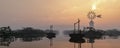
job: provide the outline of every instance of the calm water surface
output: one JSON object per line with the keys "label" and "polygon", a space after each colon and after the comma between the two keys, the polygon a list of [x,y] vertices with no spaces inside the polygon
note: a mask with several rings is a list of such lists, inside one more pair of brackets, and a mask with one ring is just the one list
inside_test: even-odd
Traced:
{"label": "calm water surface", "polygon": [[[45,37],[41,38],[33,38],[31,39],[27,38],[29,39],[23,38],[25,39],[21,38],[23,39],[19,38],[17,38],[17,39],[13,37],[10,41],[9,39],[11,38],[7,39],[0,39],[1,43],[0,41],[0,48],[50,48],[50,40]],[[120,48],[120,39],[112,39],[108,38],[106,39],[95,39],[95,42],[93,43],[86,43],[88,42],[82,43],[82,47],[80,48]],[[58,35],[57,37],[53,39],[53,44],[51,48],[74,48],[74,43],[69,42],[70,37],[66,36],[60,36]],[[78,44],[75,44],[76,48],[78,48]],[[7,41],[2,41],[2,40],[6,40]]]}

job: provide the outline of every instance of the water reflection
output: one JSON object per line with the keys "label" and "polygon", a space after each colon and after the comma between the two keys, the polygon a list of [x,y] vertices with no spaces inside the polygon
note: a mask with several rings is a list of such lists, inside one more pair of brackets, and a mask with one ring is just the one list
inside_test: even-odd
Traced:
{"label": "water reflection", "polygon": [[34,35],[26,34],[28,35],[18,36],[20,35],[16,36],[8,36],[4,35],[0,36],[0,46],[8,46],[13,42],[18,39],[20,39],[20,41],[25,42],[27,42],[38,41],[43,40],[41,39],[45,36],[39,36],[41,35],[37,36],[39,35]]}
{"label": "water reflection", "polygon": [[91,48],[93,48],[93,44],[94,44],[96,39],[103,39],[103,37],[101,36],[103,36],[102,32],[98,31],[90,30],[89,31],[85,33],[85,37],[87,41],[87,43],[91,43]]}
{"label": "water reflection", "polygon": [[[83,45],[91,43],[89,44],[91,44],[91,48],[92,48],[96,47],[94,46],[95,44],[93,43],[98,42],[95,40],[99,40],[97,39],[102,40],[108,38],[109,34],[108,36],[104,31],[98,30],[94,31],[92,30],[86,31],[84,32],[80,30],[80,32],[78,33],[74,33],[74,30],[73,33],[72,33],[68,35],[72,38],[69,39],[68,37],[64,37],[63,41],[61,38],[55,36],[58,35],[52,31],[54,30],[52,29],[51,28],[53,27],[50,27],[49,32],[48,30],[46,31],[38,30],[40,29],[26,28],[20,29],[13,32],[12,31],[12,35],[11,33],[6,34],[8,33],[4,33],[4,35],[2,31],[2,33],[0,32],[1,33],[0,38],[0,47],[3,46],[11,46],[11,44],[17,46],[18,44],[22,45],[23,44],[23,46],[25,46],[26,46],[26,45],[27,43],[29,45],[30,42],[34,47],[34,45],[33,44],[37,45],[38,44],[39,48],[41,48],[41,45],[44,44],[45,48],[56,48],[56,47],[61,48],[59,47],[60,45],[64,47],[65,45],[64,44],[66,44],[70,46],[71,47],[65,47],[67,48],[84,48],[82,47],[87,48],[84,46]],[[73,47],[72,46],[70,43],[74,43]],[[114,36],[115,38],[113,39],[115,39],[119,36]],[[58,44],[60,41],[62,44]],[[35,42],[35,44],[34,41],[36,41],[39,43],[37,43]],[[19,46],[21,47],[17,47],[20,48],[21,48],[22,46]],[[26,47],[23,47],[24,48],[28,48]],[[15,48],[14,46],[13,48]],[[112,36],[113,38],[113,35]],[[68,39],[70,40],[67,40]],[[18,41],[20,42],[17,42]],[[41,41],[43,42],[40,42]],[[47,42],[48,41],[50,42]],[[15,43],[17,44],[14,44]],[[46,46],[47,44],[47,47]],[[25,42],[26,44],[25,43],[24,45]]]}
{"label": "water reflection", "polygon": [[38,41],[42,39],[44,36],[45,38],[45,32],[41,30],[35,29],[29,27],[27,28],[26,28],[19,30],[16,31],[15,36],[16,38],[20,38],[21,41],[27,42]]}
{"label": "water reflection", "polygon": [[[74,48],[76,48],[75,43],[79,44],[78,45],[78,48],[82,48],[81,45],[81,44],[86,42],[86,38],[87,39],[87,43],[91,43],[91,48],[93,48],[93,44],[95,41],[93,40],[97,39],[101,39],[101,38],[103,35],[102,31],[99,30],[99,31],[94,28],[93,26],[91,27],[92,26],[84,28],[83,30],[79,29],[80,27],[79,22],[80,24],[80,20],[78,19],[79,20],[75,23],[74,24],[74,32],[70,34],[69,33],[70,38],[69,41],[73,43],[74,43]],[[77,31],[76,28],[76,23],[78,26]]]}
{"label": "water reflection", "polygon": [[22,41],[27,42],[37,41],[42,40],[42,37],[24,37],[19,39]]}
{"label": "water reflection", "polygon": [[15,41],[15,37],[13,36],[0,36],[0,46],[9,46],[10,44],[10,43]]}
{"label": "water reflection", "polygon": [[[95,41],[95,39],[103,39],[102,35],[103,36],[100,32],[95,32],[91,30],[91,31],[86,32],[82,34],[78,33],[76,34],[74,33],[70,34],[71,39],[70,37],[69,42],[70,42],[74,43],[74,48],[76,48],[76,45],[75,44],[78,44],[78,48],[83,48],[81,47],[82,43],[91,43],[91,48],[93,48],[93,44]],[[96,34],[96,35],[95,36],[95,34]]]}
{"label": "water reflection", "polygon": [[49,32],[45,35],[47,35],[46,38],[48,38],[50,41],[50,48],[53,48],[53,38],[57,37],[56,36],[56,33],[53,32],[53,25],[51,25],[50,28]]}
{"label": "water reflection", "polygon": [[[50,39],[50,41],[54,40],[52,39],[55,38],[56,34],[52,31],[54,30],[51,30],[47,31],[49,30],[45,31],[37,29],[34,29],[30,27],[24,28],[19,30],[11,31],[10,27],[3,27],[2,29],[1,27],[0,34],[0,45],[3,46],[8,46],[13,42],[16,40],[18,40],[18,39],[23,42],[27,42],[38,41],[42,40],[43,37],[48,37],[46,38]],[[51,45],[53,44],[51,43],[50,43]]]}

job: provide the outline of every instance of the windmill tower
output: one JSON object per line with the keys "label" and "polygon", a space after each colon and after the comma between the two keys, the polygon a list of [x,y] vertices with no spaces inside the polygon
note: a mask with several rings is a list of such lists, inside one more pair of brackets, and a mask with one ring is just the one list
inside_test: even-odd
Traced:
{"label": "windmill tower", "polygon": [[88,16],[89,20],[90,18],[89,26],[90,28],[94,28],[94,23],[93,19],[97,18],[96,17],[96,16],[95,12],[91,11],[90,11],[87,16]]}

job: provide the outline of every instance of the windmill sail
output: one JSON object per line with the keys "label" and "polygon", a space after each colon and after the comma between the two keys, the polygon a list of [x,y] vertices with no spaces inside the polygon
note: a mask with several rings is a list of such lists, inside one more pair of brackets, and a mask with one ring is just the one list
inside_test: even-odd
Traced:
{"label": "windmill sail", "polygon": [[102,18],[101,15],[97,15],[98,18]]}

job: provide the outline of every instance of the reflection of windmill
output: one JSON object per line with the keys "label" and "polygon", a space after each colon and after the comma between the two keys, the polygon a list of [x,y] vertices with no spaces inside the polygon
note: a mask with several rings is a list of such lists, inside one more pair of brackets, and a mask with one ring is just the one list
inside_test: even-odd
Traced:
{"label": "reflection of windmill", "polygon": [[95,41],[95,39],[101,39],[103,35],[101,32],[93,30],[90,30],[84,33],[86,40],[87,38],[87,43],[91,43],[91,48],[93,48],[93,45]]}
{"label": "reflection of windmill", "polygon": [[95,41],[95,39],[93,38],[89,38],[87,41],[87,43],[91,43],[91,48],[94,48],[94,45],[93,45]]}
{"label": "reflection of windmill", "polygon": [[50,41],[50,48],[53,48],[53,38],[57,37],[55,35],[57,34],[53,33],[53,25],[51,25],[50,28],[49,33],[47,33],[47,37]]}

